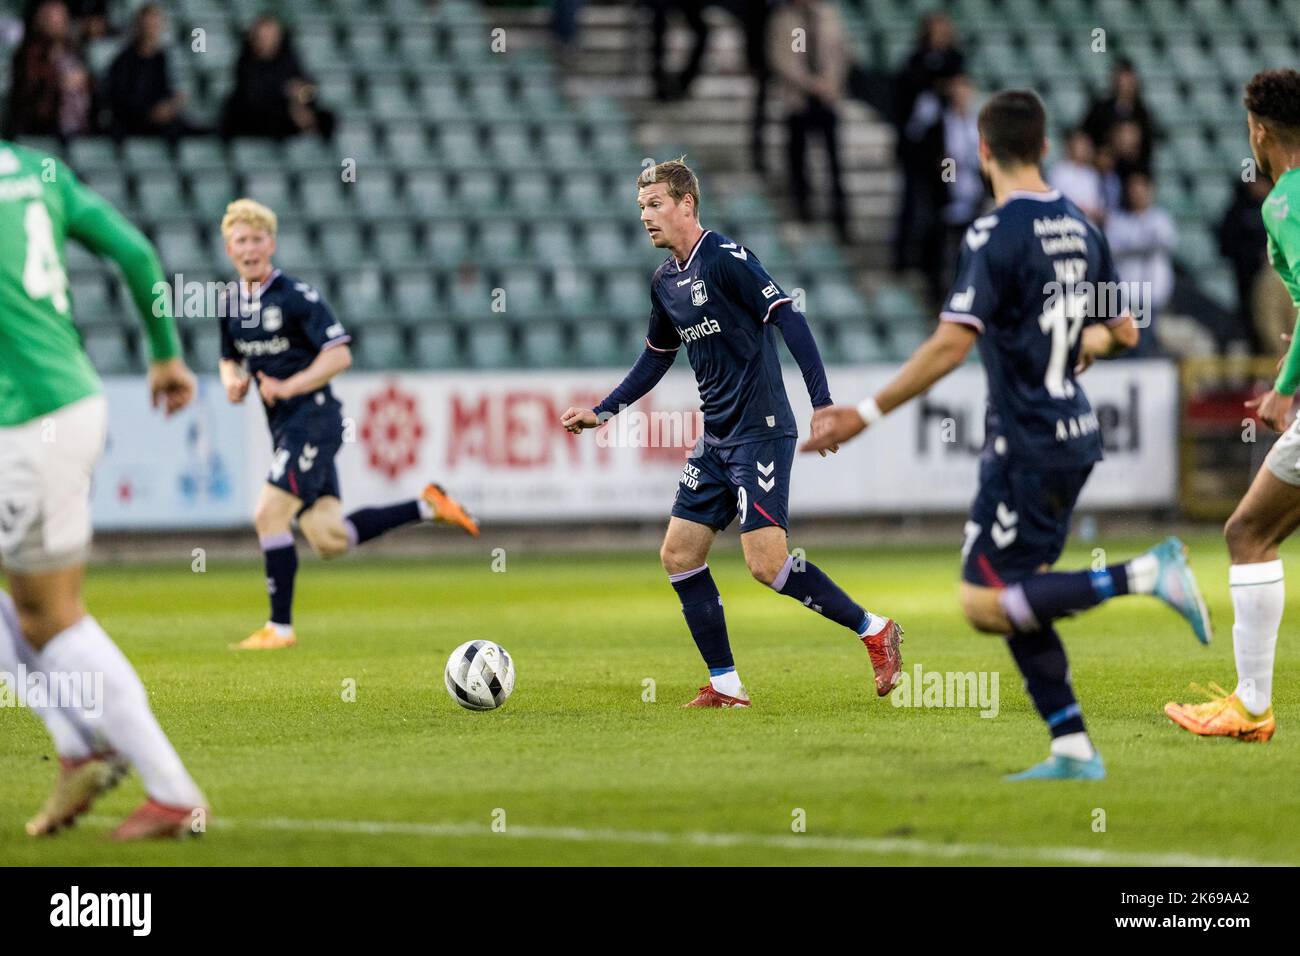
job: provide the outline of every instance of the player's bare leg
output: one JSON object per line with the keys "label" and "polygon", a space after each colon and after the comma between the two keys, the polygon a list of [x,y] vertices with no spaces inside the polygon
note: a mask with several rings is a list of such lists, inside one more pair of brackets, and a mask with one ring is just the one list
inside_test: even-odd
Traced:
{"label": "player's bare leg", "polygon": [[349,532],[345,522],[340,499],[333,496],[323,496],[298,516],[298,526],[319,558],[328,560],[346,553],[350,546]]}
{"label": "player's bare leg", "polygon": [[298,563],[296,548],[290,524],[304,504],[301,499],[267,482],[262,488],[254,513],[254,524],[264,559],[267,586],[270,603],[270,615],[266,624],[231,648],[241,650],[272,650],[293,647],[296,643],[292,622],[293,593]]}
{"label": "player's bare leg", "polygon": [[[28,573],[8,571],[14,607],[0,616],[0,643],[7,643],[12,654],[47,675],[90,674],[99,683],[83,690],[83,700],[39,714],[54,738],[60,757],[60,775],[45,807],[26,826],[33,836],[47,835],[71,824],[122,777],[128,764],[137,768],[150,797],[144,806],[157,808],[151,826],[137,826],[128,838],[181,835],[196,812],[205,812],[205,801],[151,711],[145,689],[127,659],[84,608],[80,591],[85,569],[79,564],[54,570]],[[55,686],[56,680],[47,679],[47,686]]]}
{"label": "player's bare leg", "polygon": [[876,694],[886,696],[900,679],[902,661],[899,647],[903,636],[902,628],[892,619],[868,612],[855,602],[823,572],[804,558],[797,558],[789,553],[787,533],[784,528],[775,525],[744,532],[741,539],[746,562],[755,579],[778,592],[792,597],[813,610],[853,631],[863,642],[873,666]]}
{"label": "player's bare leg", "polygon": [[1279,479],[1267,466],[1260,469],[1244,497],[1226,523],[1224,532],[1231,560],[1229,576],[1234,612],[1233,643],[1239,682],[1231,694],[1214,685],[1206,694],[1208,701],[1189,704],[1167,703],[1164,711],[1176,724],[1198,735],[1233,737],[1240,740],[1264,742],[1271,738],[1277,726],[1270,706],[1275,648],[1285,602],[1285,586],[1278,546],[1300,526],[1300,488]]}
{"label": "player's bare leg", "polygon": [[717,531],[707,525],[674,516],[670,518],[660,554],[662,565],[681,602],[683,615],[710,674],[710,680],[685,707],[749,707],[749,699],[737,674],[729,643],[721,598],[706,561]]}

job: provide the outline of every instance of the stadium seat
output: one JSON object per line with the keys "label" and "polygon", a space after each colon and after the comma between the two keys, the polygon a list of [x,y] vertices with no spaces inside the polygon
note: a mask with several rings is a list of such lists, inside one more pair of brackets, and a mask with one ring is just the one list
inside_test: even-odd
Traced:
{"label": "stadium seat", "polygon": [[282,170],[285,165],[283,147],[278,141],[259,138],[239,138],[231,141],[231,157],[237,169],[250,172],[257,170]]}
{"label": "stadium seat", "polygon": [[470,256],[469,229],[465,222],[458,220],[444,220],[434,220],[430,225],[427,238],[429,255],[432,261],[441,266],[455,266]]}
{"label": "stadium seat", "polygon": [[341,270],[353,267],[363,256],[363,244],[361,227],[359,223],[340,218],[336,218],[322,224],[318,230],[318,253],[321,263],[327,267]]}
{"label": "stadium seat", "polygon": [[522,246],[519,226],[514,220],[504,219],[483,220],[479,226],[479,234],[476,249],[478,253],[486,262],[497,263],[509,262],[519,258]]}
{"label": "stadium seat", "polygon": [[424,324],[414,327],[413,333],[415,358],[419,367],[435,369],[460,367],[464,360],[460,354],[454,325],[441,324]]}
{"label": "stadium seat", "polygon": [[135,177],[139,211],[150,220],[173,219],[189,219],[191,215],[179,175],[169,169],[157,169],[144,173],[137,173]]}
{"label": "stadium seat", "polygon": [[390,267],[427,260],[420,228],[398,219],[375,221],[372,227],[371,253],[374,258]]}
{"label": "stadium seat", "polygon": [[515,356],[509,331],[503,324],[485,325],[474,327],[468,341],[467,356],[471,365],[477,368],[497,368],[515,364]]}
{"label": "stadium seat", "polygon": [[569,364],[569,350],[566,343],[564,327],[559,322],[543,320],[525,322],[521,330],[522,359],[530,367],[555,367]]}
{"label": "stadium seat", "polygon": [[578,326],[574,335],[574,356],[581,365],[592,366],[618,365],[631,361],[638,353],[624,348],[623,336],[619,332],[619,327],[605,317],[606,321],[590,322]]}
{"label": "stadium seat", "polygon": [[115,143],[106,137],[85,137],[72,140],[69,153],[69,162],[75,172],[84,177],[88,177],[97,170],[116,170],[120,168],[120,160]]}
{"label": "stadium seat", "polygon": [[228,203],[238,197],[232,177],[223,170],[206,170],[199,174],[195,174],[190,177],[189,188],[192,205],[197,216],[204,220],[205,225],[215,224],[219,221]]}
{"label": "stadium seat", "polygon": [[70,284],[72,315],[78,325],[93,325],[116,322],[116,310],[105,279],[100,274],[84,278],[73,279]]}
{"label": "stadium seat", "polygon": [[316,247],[312,241],[304,224],[292,222],[281,223],[278,229],[275,258],[277,262],[286,264],[291,273],[296,263],[309,263],[317,261]]}
{"label": "stadium seat", "polygon": [[187,335],[188,346],[186,350],[187,361],[192,369],[200,373],[211,372],[218,368],[221,355],[220,332],[215,322],[207,321],[188,330]]}
{"label": "stadium seat", "polygon": [[353,333],[352,349],[357,358],[358,363],[362,368],[379,369],[402,368],[411,365],[411,358],[406,347],[402,327],[386,324],[371,324]]}
{"label": "stadium seat", "polygon": [[381,274],[377,268],[364,266],[343,272],[338,280],[339,292],[338,310],[353,322],[364,322],[389,313],[390,308],[385,299],[385,285]]}
{"label": "stadium seat", "polygon": [[182,169],[189,171],[201,171],[205,173],[216,170],[224,171],[228,165],[222,142],[214,137],[195,136],[182,139],[178,145],[177,158]]}
{"label": "stadium seat", "polygon": [[404,319],[420,322],[428,321],[443,312],[435,287],[433,278],[426,270],[399,272],[394,277],[392,285],[394,311],[397,316]]}
{"label": "stadium seat", "polygon": [[343,184],[339,169],[325,169],[305,172],[300,176],[298,186],[298,196],[301,207],[307,214],[316,218],[345,216],[351,213],[350,204],[352,183]]}
{"label": "stadium seat", "polygon": [[278,169],[264,169],[246,173],[243,178],[244,195],[283,213],[293,205],[288,174]]}
{"label": "stadium seat", "polygon": [[87,329],[82,334],[82,340],[87,354],[91,362],[100,373],[105,375],[122,374],[137,371],[137,364],[131,354],[127,339],[128,333],[115,325]]}
{"label": "stadium seat", "polygon": [[180,272],[206,266],[209,258],[204,247],[199,240],[194,226],[190,221],[160,224],[155,231],[155,240],[159,256],[166,270]]}

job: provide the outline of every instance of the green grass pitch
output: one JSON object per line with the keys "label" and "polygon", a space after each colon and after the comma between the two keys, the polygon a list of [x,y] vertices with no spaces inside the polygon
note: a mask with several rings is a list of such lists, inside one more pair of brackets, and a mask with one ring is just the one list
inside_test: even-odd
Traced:
{"label": "green grass pitch", "polygon": [[[1233,683],[1226,553],[1214,536],[1193,539],[1193,557],[1218,627],[1215,645],[1199,647],[1181,620],[1150,598],[1126,598],[1062,625],[1081,705],[1111,775],[1101,783],[1007,784],[1000,778],[1043,757],[1047,741],[1002,642],[969,632],[956,609],[956,549],[886,545],[808,554],[867,607],[896,616],[906,629],[905,665],[938,672],[997,671],[999,714],[984,719],[975,708],[903,708],[874,696],[866,652],[850,634],[749,579],[733,535],[722,538],[711,563],[723,594],[738,668],[756,704],[750,711],[682,711],[706,675],[654,553],[602,556],[508,555],[505,573],[492,571],[490,532],[479,559],[386,561],[356,557],[329,565],[304,557],[297,585],[297,649],[241,655],[226,649],[265,619],[260,563],[214,563],[194,574],[188,564],[91,568],[87,604],[133,660],[150,690],[155,711],[214,805],[212,825],[199,841],[119,847],[103,838],[143,795],[134,775],[74,830],[40,842],[25,837],[21,824],[42,802],[56,770],[43,729],[29,713],[0,712],[0,861],[9,864],[816,864],[1297,862],[1300,858],[1299,644],[1300,588],[1294,587],[1277,657],[1278,736],[1266,746],[1194,738],[1169,723],[1160,710],[1168,698],[1188,699],[1188,681]],[[518,662],[517,690],[502,710],[473,714],[454,705],[443,688],[442,667],[453,646],[478,636],[502,642]],[[1091,549],[1075,545],[1060,566],[1088,564]],[[1133,543],[1109,542],[1113,558],[1131,555]]]}

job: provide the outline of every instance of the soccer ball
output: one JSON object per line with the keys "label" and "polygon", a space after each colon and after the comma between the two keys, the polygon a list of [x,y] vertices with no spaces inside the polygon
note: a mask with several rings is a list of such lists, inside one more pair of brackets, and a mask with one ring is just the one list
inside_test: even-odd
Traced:
{"label": "soccer ball", "polygon": [[495,643],[484,640],[472,640],[461,645],[452,652],[445,669],[445,681],[449,696],[464,708],[479,711],[495,709],[505,703],[514,688],[515,672],[513,660],[506,650]]}

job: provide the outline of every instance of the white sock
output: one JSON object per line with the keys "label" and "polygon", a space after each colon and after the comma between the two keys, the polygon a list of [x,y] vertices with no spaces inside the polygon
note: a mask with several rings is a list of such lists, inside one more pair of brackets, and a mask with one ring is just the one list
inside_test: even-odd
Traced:
{"label": "white sock", "polygon": [[866,612],[867,616],[867,625],[864,630],[859,632],[859,637],[872,637],[884,630],[888,619],[883,616]]}
{"label": "white sock", "polygon": [[1155,555],[1149,554],[1143,554],[1129,561],[1126,566],[1128,577],[1129,594],[1153,594],[1158,573],[1159,563]]}
{"label": "white sock", "polygon": [[422,497],[418,497],[416,501],[421,519],[426,521],[433,520],[436,515],[432,506]]}
{"label": "white sock", "polygon": [[1086,732],[1076,732],[1053,738],[1050,747],[1050,752],[1054,755],[1068,757],[1080,760],[1089,760],[1095,754],[1095,750]]}
{"label": "white sock", "polygon": [[720,675],[710,677],[710,682],[716,692],[737,698],[746,699],[745,691],[741,683],[736,670],[733,669]]}
{"label": "white sock", "polygon": [[1271,690],[1276,643],[1285,603],[1285,587],[1281,559],[1268,562],[1231,565],[1229,573],[1230,588],[1234,609],[1233,644],[1238,676],[1237,695],[1246,709],[1253,714],[1263,714],[1271,706]]}
{"label": "white sock", "polygon": [[[16,613],[12,600],[7,593],[0,591],[0,671],[16,678],[23,669],[29,674],[40,671],[35,651],[21,635]],[[32,706],[33,702],[27,699],[27,707],[41,719],[53,740],[56,751],[60,757],[71,759],[85,759],[95,751],[95,737],[88,729],[78,726],[71,713],[52,707]],[[14,685],[15,695],[23,695],[26,689]]]}
{"label": "white sock", "polygon": [[205,798],[189,775],[149,707],[147,691],[127,659],[93,618],[88,613],[80,621],[56,635],[41,651],[39,658],[43,670],[70,673],[90,672],[102,676],[103,700],[99,702],[103,714],[84,718],[95,726],[115,751],[126,758],[137,769],[149,797],[166,805],[192,808],[206,805]]}
{"label": "white sock", "polygon": [[293,635],[293,630],[291,625],[284,624],[268,621],[266,626],[273,629],[279,637],[287,637]]}

